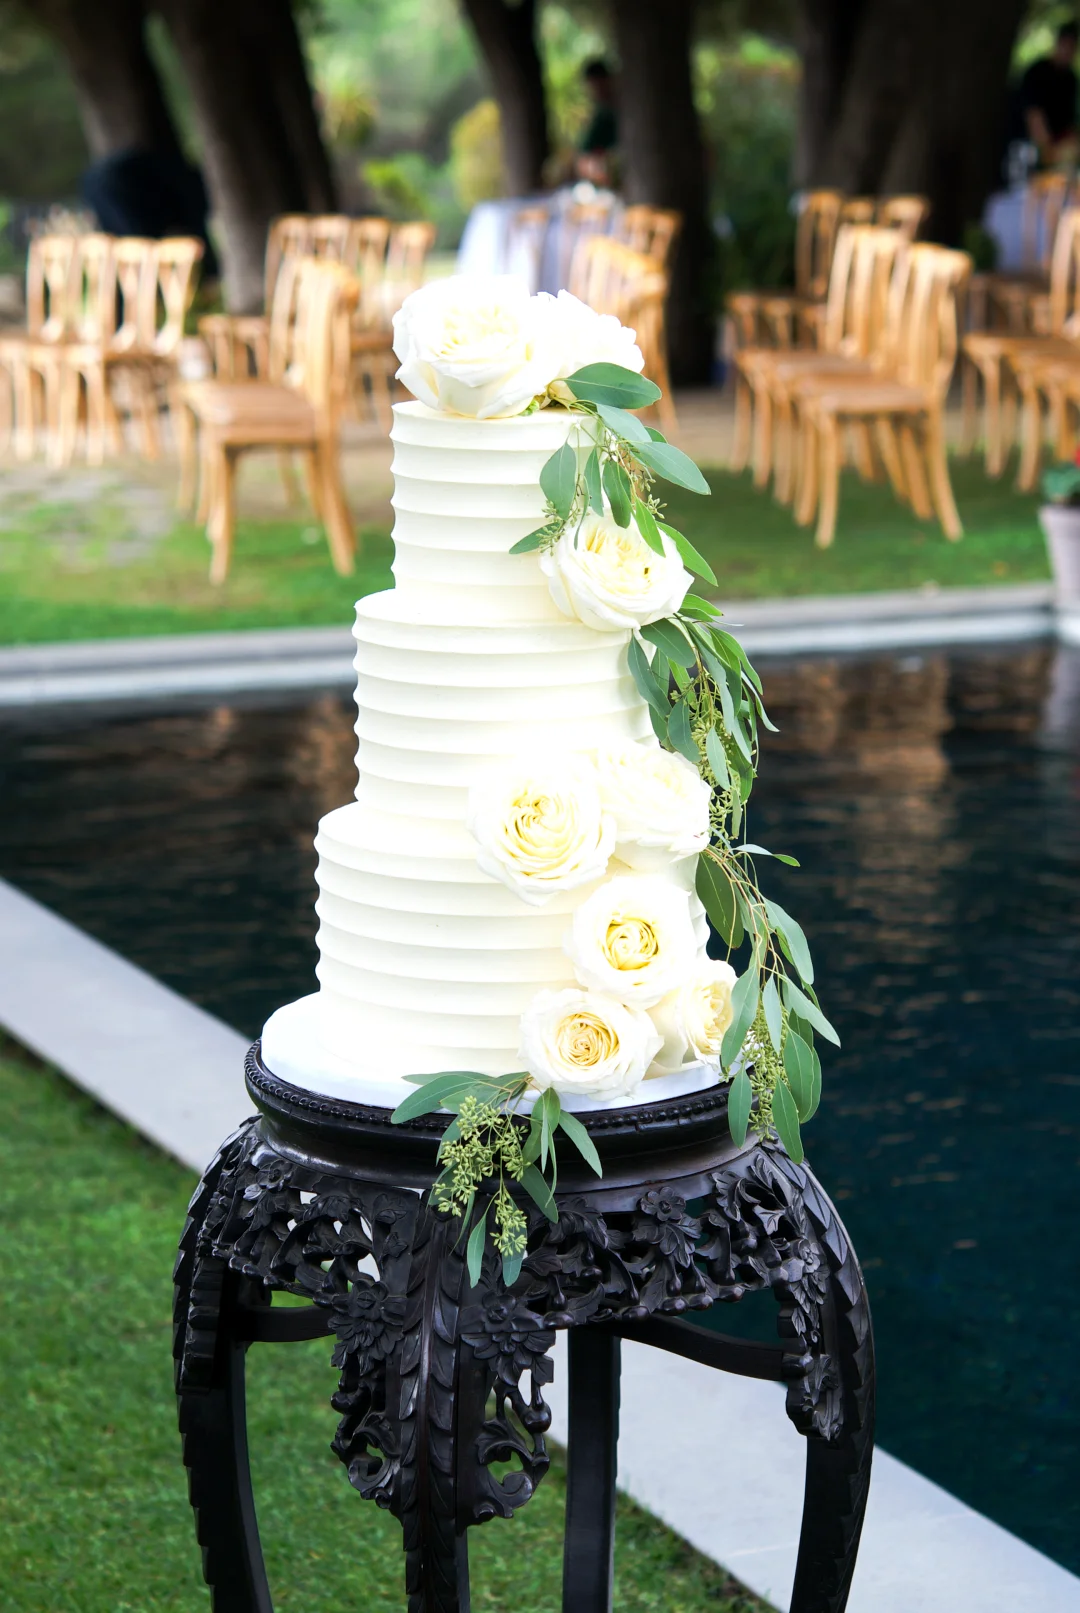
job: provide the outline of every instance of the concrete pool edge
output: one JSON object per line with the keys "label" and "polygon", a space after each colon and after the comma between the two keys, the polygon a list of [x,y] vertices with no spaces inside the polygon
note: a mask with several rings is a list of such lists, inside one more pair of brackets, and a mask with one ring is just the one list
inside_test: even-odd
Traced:
{"label": "concrete pool edge", "polygon": [[[348,626],[260,629],[0,647],[0,708],[76,702],[163,699],[190,694],[280,690],[352,685],[354,644]],[[1057,630],[1066,640],[1080,639],[1080,617],[1055,614],[1050,582],[1010,586],[907,591],[724,603],[727,618],[750,654],[804,654],[1015,641],[1052,635]]]}
{"label": "concrete pool edge", "polygon": [[[225,1135],[251,1110],[241,1079],[245,1038],[6,882],[0,880],[0,1025],[191,1169],[199,1170]],[[802,1441],[787,1421],[774,1386],[708,1372],[692,1364],[627,1345],[619,1481],[628,1494],[759,1593],[786,1609],[802,1493]],[[1080,1579],[893,1458],[877,1453],[869,1516],[848,1613],[1073,1613],[1080,1604]],[[733,1447],[739,1450],[739,1486],[727,1489],[720,1466],[713,1485],[701,1485],[702,1453]],[[690,1393],[700,1413],[691,1431],[672,1412]],[[557,1380],[553,1404],[556,1434],[566,1426]]]}

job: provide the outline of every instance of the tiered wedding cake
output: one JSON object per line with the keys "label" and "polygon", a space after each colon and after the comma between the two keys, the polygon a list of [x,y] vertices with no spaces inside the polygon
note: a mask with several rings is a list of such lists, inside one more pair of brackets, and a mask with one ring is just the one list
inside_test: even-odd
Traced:
{"label": "tiered wedding cake", "polygon": [[[659,556],[609,515],[588,514],[572,550],[510,554],[511,547],[546,520],[540,472],[561,444],[585,442],[583,416],[558,406],[491,419],[450,412],[430,372],[409,364],[408,334],[398,330],[404,380],[429,401],[400,404],[394,411],[395,588],[359,601],[355,626],[359,749],[356,800],[326,815],[318,830],[319,992],[275,1013],[265,1028],[262,1053],[269,1068],[293,1084],[362,1102],[396,1105],[410,1074],[461,1069],[499,1076],[528,1068],[538,1086],[556,1085],[570,1105],[632,1100],[643,1077],[660,1078],[667,1093],[703,1086],[716,1078],[717,1062],[685,1028],[691,989],[714,1043],[728,1021],[731,971],[706,959],[707,923],[692,886],[697,857],[707,840],[709,788],[688,761],[661,748],[627,663],[632,627],[675,611],[691,582],[674,550]],[[519,412],[540,387],[526,375]],[[634,338],[618,326],[623,365]]]}

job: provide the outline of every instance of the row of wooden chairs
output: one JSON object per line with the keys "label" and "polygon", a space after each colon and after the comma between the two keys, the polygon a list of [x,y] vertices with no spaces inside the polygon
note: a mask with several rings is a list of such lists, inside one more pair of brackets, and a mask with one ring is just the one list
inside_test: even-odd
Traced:
{"label": "row of wooden chairs", "polygon": [[678,423],[671,390],[666,347],[666,307],[669,285],[668,273],[655,259],[608,235],[588,235],[579,242],[570,271],[568,290],[599,313],[613,315],[634,331],[644,360],[644,374],[662,390],[657,410],[664,432],[676,431]]}
{"label": "row of wooden chairs", "polygon": [[351,353],[352,396],[359,409],[370,407],[385,426],[389,427],[393,377],[392,318],[407,296],[423,283],[426,260],[435,241],[435,225],[425,220],[396,224],[382,217],[351,218],[343,215],[283,215],[274,221],[269,231],[265,258],[264,313],[256,315],[214,314],[199,320],[199,331],[209,347],[214,374],[224,379],[279,379],[284,360],[283,349],[274,350],[275,331],[282,341],[288,331],[271,317],[277,286],[283,266],[308,258],[338,263],[352,274],[358,288],[352,316]]}
{"label": "row of wooden chairs", "polygon": [[1020,223],[1020,264],[1014,269],[973,274],[969,294],[968,321],[973,330],[1004,329],[1015,335],[1047,330],[1049,317],[1048,297],[1057,230],[1072,189],[1072,175],[1054,171],[1033,176],[1024,187]]}
{"label": "row of wooden chairs", "polygon": [[85,450],[88,463],[101,463],[108,446],[119,452],[123,439],[115,382],[122,376],[132,414],[139,424],[143,454],[154,459],[160,454],[159,412],[175,376],[175,362],[203,248],[198,239],[182,237],[157,240],[92,233],[81,235],[43,235],[32,239],[27,257],[27,329],[0,337],[1,431],[19,459],[31,459],[43,427],[49,461],[62,466],[74,457],[80,421],[85,420]]}
{"label": "row of wooden chairs", "polygon": [[749,290],[730,293],[726,301],[737,347],[770,345],[789,347],[802,343],[814,345],[816,329],[827,294],[838,232],[842,225],[875,225],[895,231],[908,242],[916,239],[929,211],[928,199],[919,195],[899,195],[881,198],[845,196],[841,191],[820,189],[802,193],[798,198],[795,246],[795,285],[793,293]]}
{"label": "row of wooden chairs", "polygon": [[844,224],[837,233],[819,350],[748,347],[737,352],[737,426],[733,468],[742,470],[752,457],[756,483],[763,488],[772,476],[777,498],[793,505],[797,522],[808,526],[817,514],[816,544],[827,548],[834,539],[845,442],[865,479],[887,477],[896,496],[924,520],[936,515],[948,539],[963,535],[949,479],[944,436],[944,406],[958,351],[958,304],[972,267],[968,255],[934,246],[908,243],[894,228]]}

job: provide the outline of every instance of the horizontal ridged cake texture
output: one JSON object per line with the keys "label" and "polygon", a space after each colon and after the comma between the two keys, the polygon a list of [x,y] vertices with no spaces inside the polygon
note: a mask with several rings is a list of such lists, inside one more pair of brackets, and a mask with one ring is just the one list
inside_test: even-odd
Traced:
{"label": "horizontal ridged cake texture", "polygon": [[[374,1078],[465,1067],[496,1075],[518,1069],[519,1018],[539,989],[574,984],[563,942],[572,914],[595,886],[578,887],[535,907],[478,868],[477,847],[465,824],[469,789],[503,758],[593,750],[604,743],[650,736],[648,713],[627,669],[628,632],[599,632],[563,615],[553,603],[535,553],[513,556],[511,546],[543,521],[542,466],[580,424],[560,410],[500,421],[465,420],[407,402],[394,410],[395,589],[361,600],[356,613],[357,800],[326,815],[318,828],[318,1031],[326,1050]],[[669,878],[690,884],[693,862],[672,868]],[[695,899],[696,921],[702,946],[707,927]]]}

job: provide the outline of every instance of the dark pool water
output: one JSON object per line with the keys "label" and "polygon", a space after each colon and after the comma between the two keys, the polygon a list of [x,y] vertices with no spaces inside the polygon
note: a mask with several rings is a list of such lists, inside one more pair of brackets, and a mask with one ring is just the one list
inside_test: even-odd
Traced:
{"label": "dark pool water", "polygon": [[[801,858],[799,873],[776,866],[771,886],[812,934],[823,998],[845,1045],[826,1060],[826,1099],[806,1138],[813,1165],[840,1205],[868,1272],[879,1349],[881,1444],[1071,1568],[1080,1570],[1080,1406],[1072,1355],[1079,1316],[1074,1218],[1080,1185],[1080,653],[1036,647],[765,664],[766,691],[782,734],[770,743],[751,821],[751,838]],[[74,710],[62,719],[0,719],[0,873],[244,1031],[253,1034],[273,1007],[313,987],[313,829],[319,815],[351,797],[351,708],[342,697],[321,694],[283,705],[235,704],[148,716]]]}

